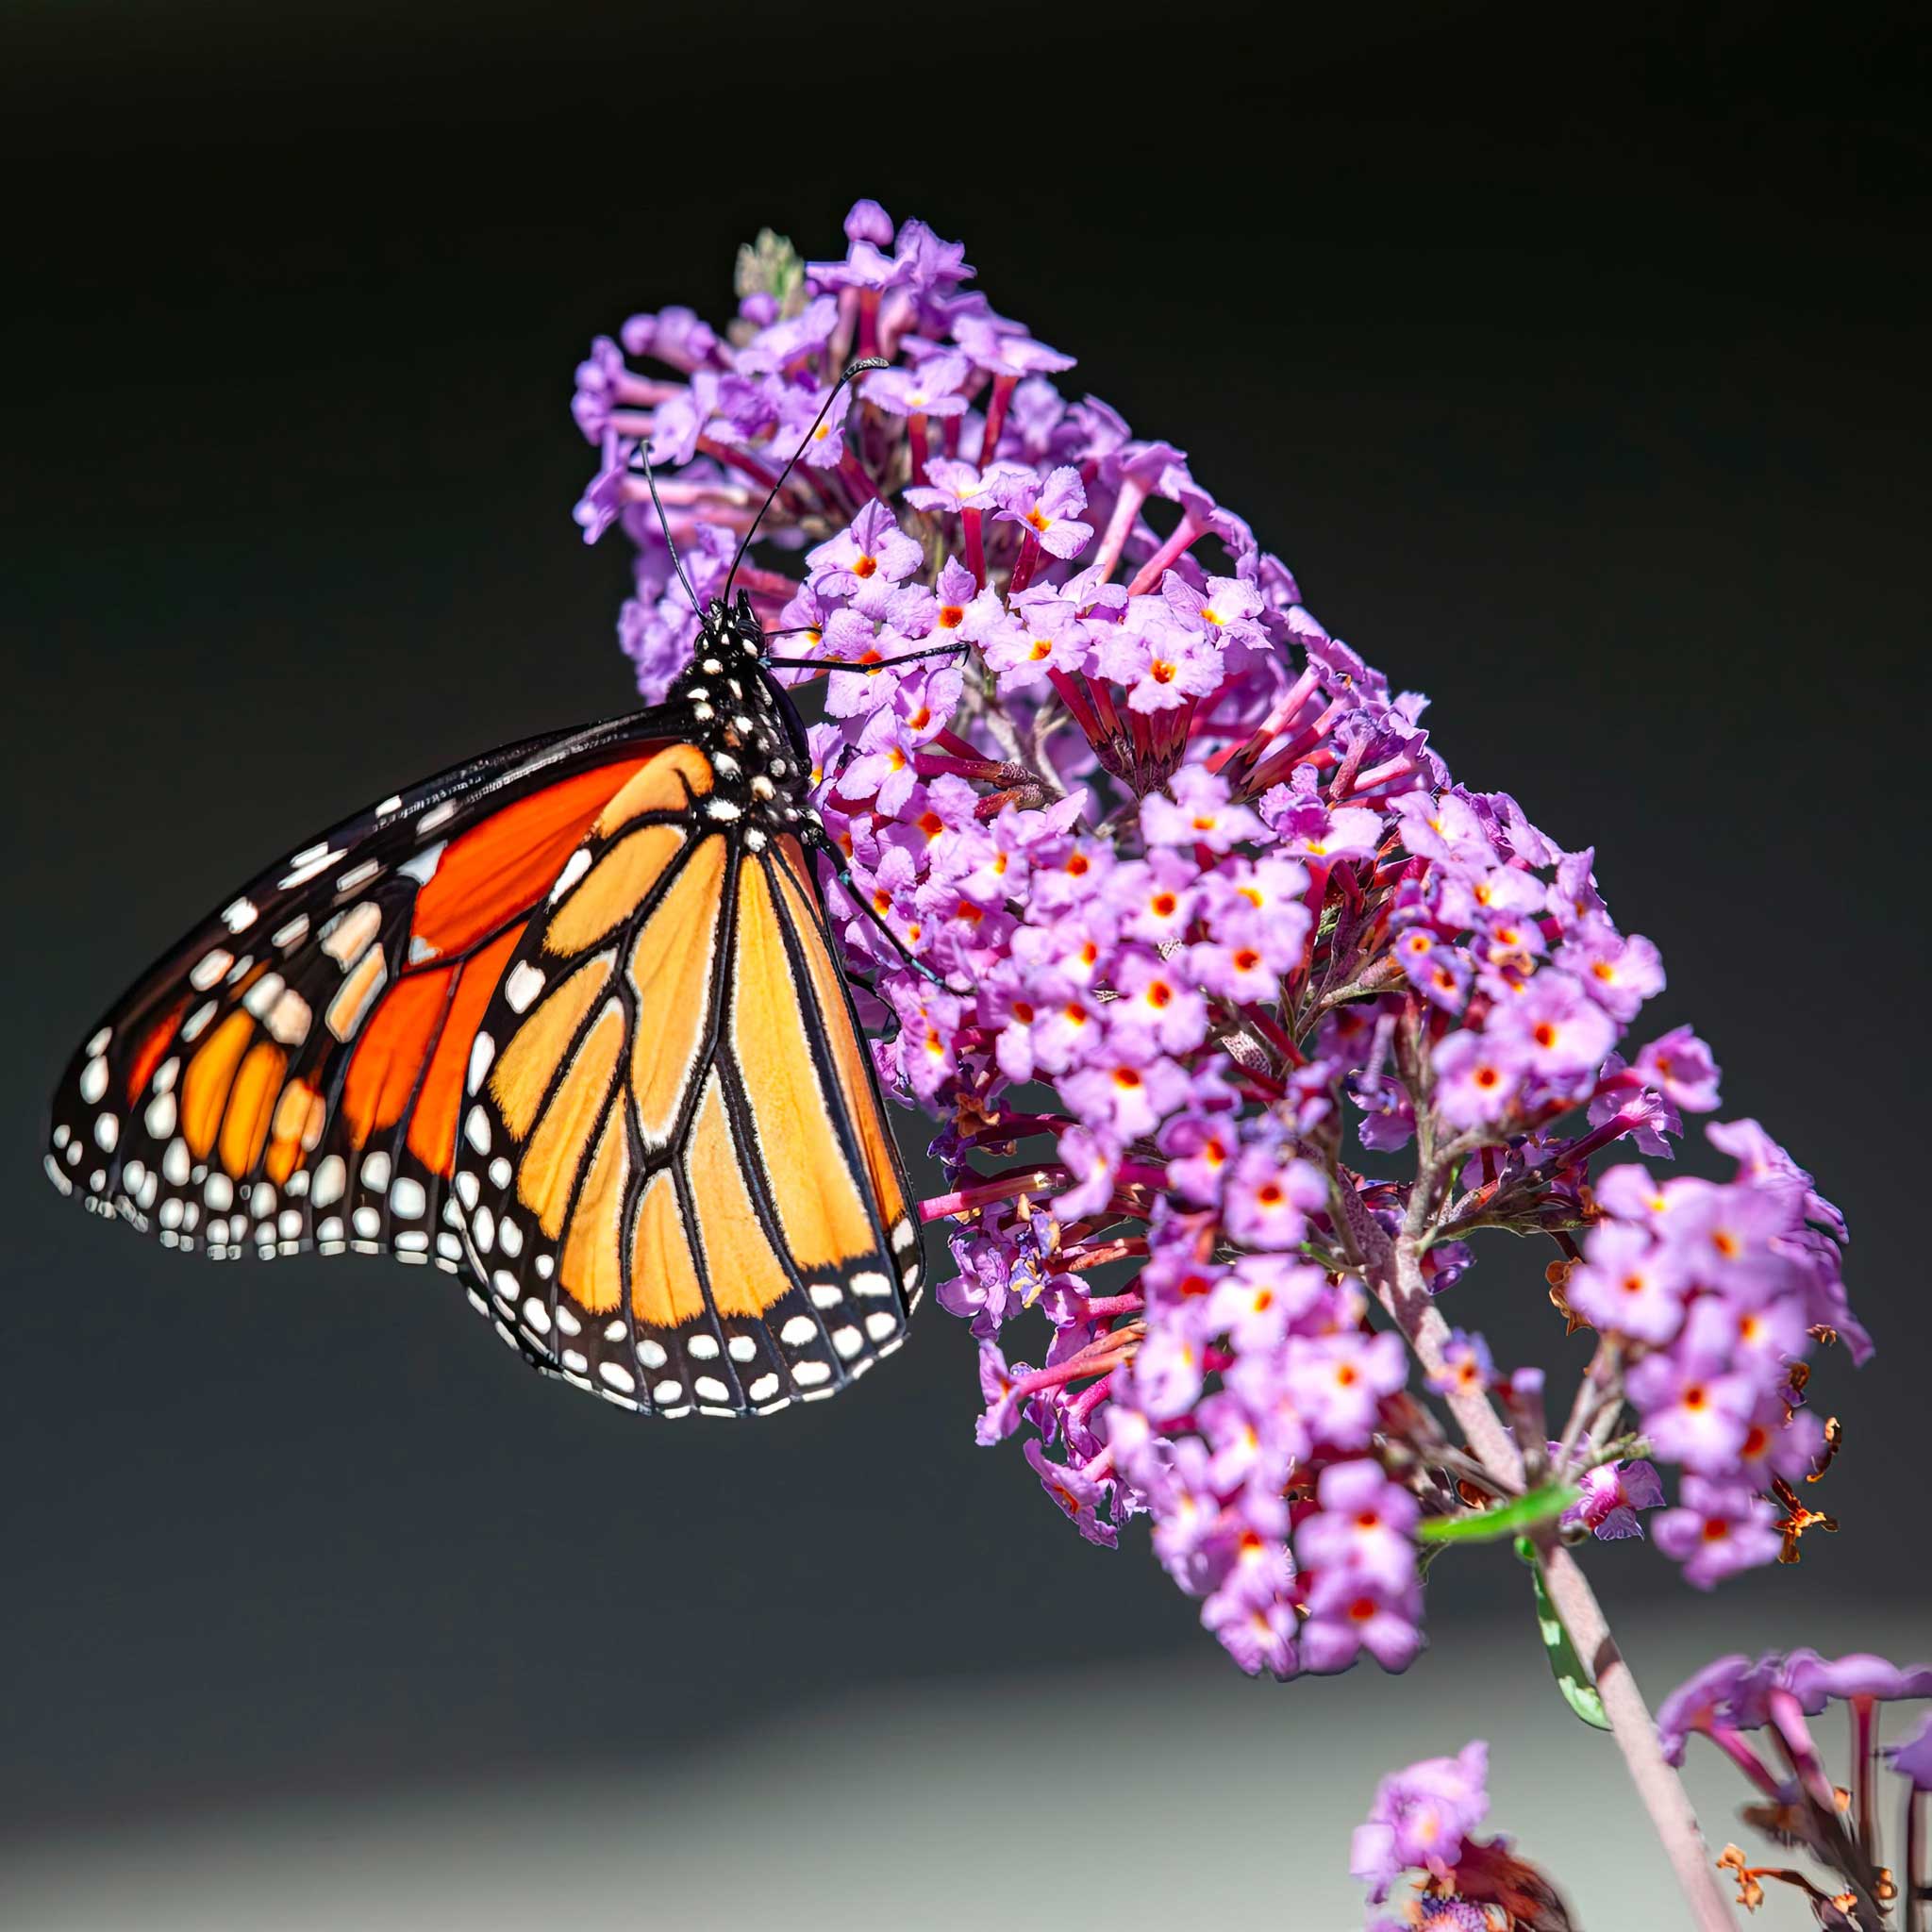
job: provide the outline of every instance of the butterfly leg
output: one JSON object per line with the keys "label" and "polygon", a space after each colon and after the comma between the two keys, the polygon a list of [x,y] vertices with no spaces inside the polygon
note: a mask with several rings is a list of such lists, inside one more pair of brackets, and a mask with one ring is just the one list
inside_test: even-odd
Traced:
{"label": "butterfly leg", "polygon": [[858,889],[844,856],[820,826],[813,824],[804,840],[810,850],[824,854],[833,862],[835,878],[859,911],[884,937],[907,967],[933,985],[944,989],[945,981],[941,974],[910,954],[903,942],[873,907],[867,895]]}

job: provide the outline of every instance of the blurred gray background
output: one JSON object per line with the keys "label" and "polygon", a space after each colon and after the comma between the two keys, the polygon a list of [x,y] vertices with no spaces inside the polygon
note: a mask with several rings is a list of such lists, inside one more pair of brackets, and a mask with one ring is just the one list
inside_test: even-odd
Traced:
{"label": "blurred gray background", "polygon": [[[1925,52],[1914,11],[1639,7],[1556,27],[1545,9],[1469,4],[1301,20],[1237,6],[1185,37],[1170,13],[717,12],[404,0],[385,8],[16,7],[0,26],[0,126],[10,192],[4,566],[8,1049],[0,1061],[8,1335],[0,1916],[8,1925],[824,1924],[1357,1924],[1346,1841],[1381,1770],[1489,1736],[1500,1824],[1553,1865],[1595,1930],[1676,1923],[1616,1762],[1550,1690],[1513,1561],[1457,1555],[1431,1584],[1434,1647],[1407,1677],[1256,1687],[1227,1669],[1133,1531],[1110,1557],[1070,1537],[1014,1450],[978,1451],[971,1341],[934,1308],[891,1367],[845,1398],[755,1429],[649,1427],[529,1375],[437,1277],[365,1261],[202,1268],[85,1220],[39,1175],[40,1109],[71,1045],[138,967],[267,855],[400,782],[491,742],[620,708],[621,550],[584,551],[568,514],[590,461],[568,419],[571,369],[591,334],[673,300],[724,313],[734,246],[769,222],[818,254],[858,192],[964,239],[993,303],[1082,358],[1074,376],[1162,436],[1296,568],[1313,607],[1397,681],[1433,693],[1435,740],[1461,777],[1511,790],[1556,837],[1594,842],[1612,910],[1662,945],[1673,979],[1654,1024],[1698,1021],[1726,1065],[1726,1111],[1761,1115],[1851,1214],[1853,1291],[1883,1351],[1862,1374],[1828,1360],[1817,1386],[1849,1437],[1824,1499],[1845,1522],[1802,1563],[1694,1601],[1648,1548],[1605,1549],[1592,1566],[1653,1697],[1718,1648],[1806,1641],[1932,1652],[1923,1535],[1923,1018]],[[1541,1294],[1541,1255],[1505,1244],[1457,1294],[1457,1320],[1574,1376]],[[1707,1776],[1718,1842],[1737,1792]]]}

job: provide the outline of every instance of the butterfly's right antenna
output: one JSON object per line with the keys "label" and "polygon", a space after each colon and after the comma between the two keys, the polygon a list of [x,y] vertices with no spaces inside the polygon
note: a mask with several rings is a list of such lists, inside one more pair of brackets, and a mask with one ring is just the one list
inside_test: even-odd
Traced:
{"label": "butterfly's right antenna", "polygon": [[813,440],[838,394],[860,374],[889,368],[891,363],[880,358],[856,359],[841,375],[798,446],[783,468],[759,510],[745,533],[733,558],[723,594],[728,605],[737,569],[742,561],[757,529],[795,465]]}
{"label": "butterfly's right antenna", "polygon": [[685,590],[694,610],[702,618],[703,608],[687,575],[673,540],[648,454],[648,439],[641,439],[636,453],[640,459],[651,498],[657,512],[675,575]]}

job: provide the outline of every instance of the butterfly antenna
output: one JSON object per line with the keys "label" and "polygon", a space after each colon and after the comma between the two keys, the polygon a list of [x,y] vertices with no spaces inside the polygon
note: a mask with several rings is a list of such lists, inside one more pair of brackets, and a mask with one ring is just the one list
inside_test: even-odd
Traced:
{"label": "butterfly antenna", "polygon": [[811,443],[834,402],[844,388],[862,373],[889,368],[890,364],[885,358],[870,358],[853,361],[841,375],[796,449],[785,464],[759,510],[745,533],[734,556],[723,595],[728,605],[737,569],[742,561],[758,526],[807,447]]}
{"label": "butterfly antenna", "polygon": [[702,618],[703,608],[688,576],[672,537],[666,513],[659,495],[646,443],[641,440],[637,451],[652,501],[657,513],[675,575],[685,590],[694,610]]}

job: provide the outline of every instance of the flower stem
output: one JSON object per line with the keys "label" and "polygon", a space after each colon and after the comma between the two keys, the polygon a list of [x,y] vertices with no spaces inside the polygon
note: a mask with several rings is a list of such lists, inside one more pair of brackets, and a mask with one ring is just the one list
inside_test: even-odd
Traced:
{"label": "flower stem", "polygon": [[[1664,1759],[1652,1715],[1609,1630],[1596,1597],[1575,1558],[1546,1524],[1538,1537],[1547,1591],[1579,1656],[1590,1665],[1624,1764],[1672,1864],[1698,1932],[1735,1932],[1736,1922],[1723,1895],[1695,1814],[1675,1771]],[[1370,1260],[1369,1280],[1377,1299],[1397,1323],[1427,1374],[1446,1381],[1448,1325],[1428,1295],[1416,1238],[1405,1233]],[[1524,1468],[1516,1445],[1485,1394],[1454,1391],[1444,1398],[1476,1457],[1514,1493],[1522,1490]]]}

